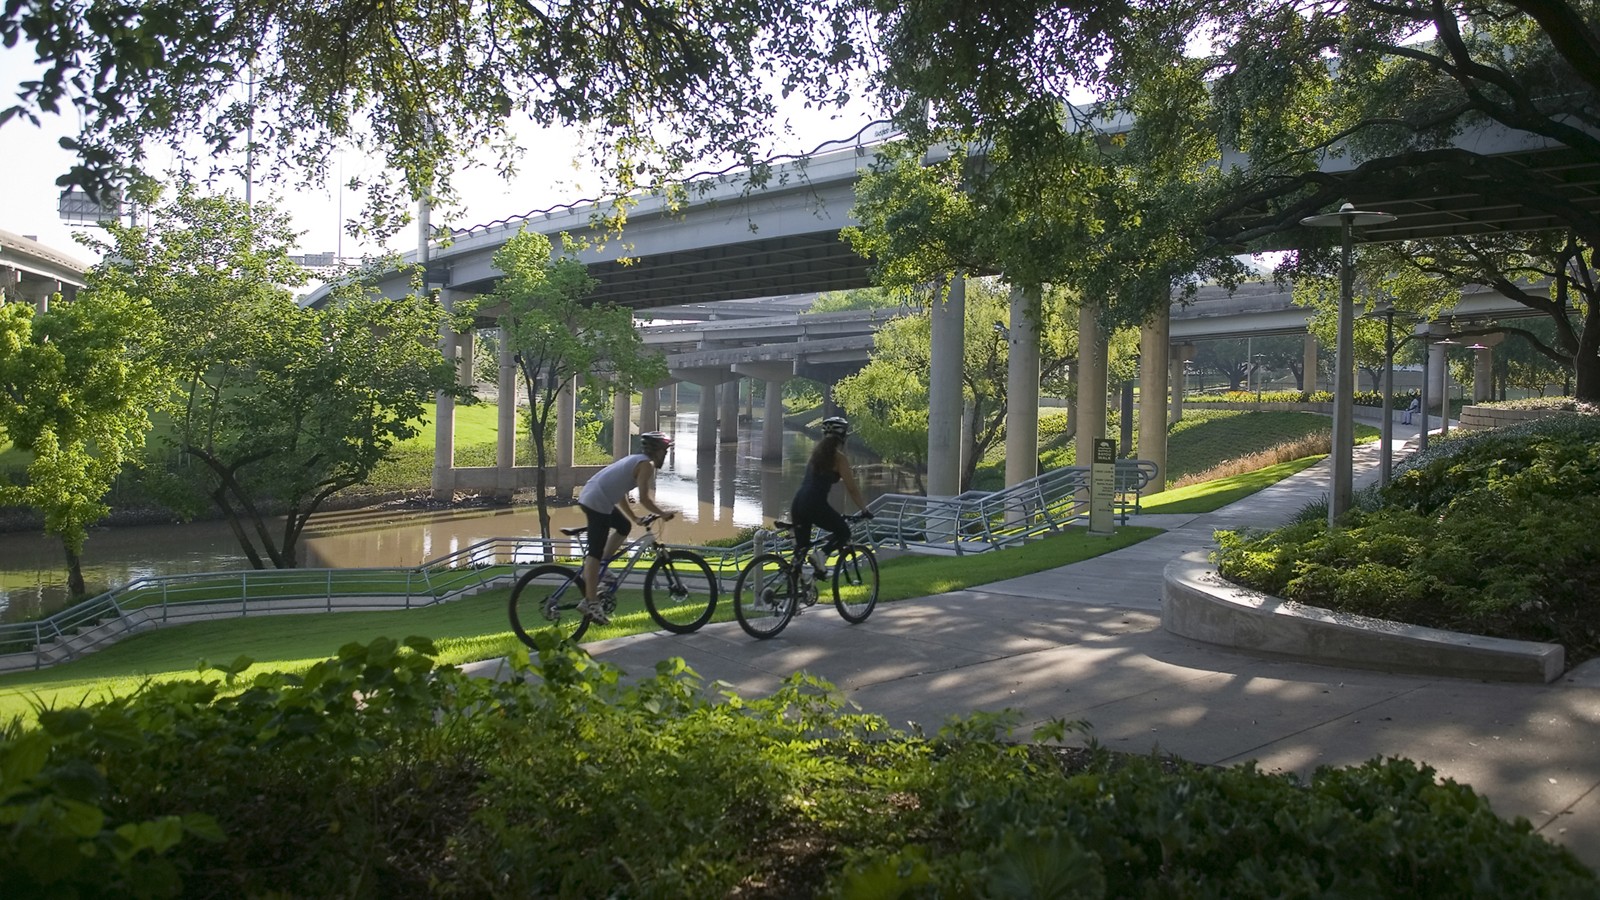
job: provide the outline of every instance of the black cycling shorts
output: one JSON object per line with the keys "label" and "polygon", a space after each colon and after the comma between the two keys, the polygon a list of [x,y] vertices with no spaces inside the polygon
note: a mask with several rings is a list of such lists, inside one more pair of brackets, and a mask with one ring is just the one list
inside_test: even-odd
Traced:
{"label": "black cycling shorts", "polygon": [[605,514],[580,505],[587,518],[588,529],[586,538],[587,544],[586,555],[602,561],[609,531],[614,531],[624,537],[631,531],[632,524],[622,512],[615,508]]}

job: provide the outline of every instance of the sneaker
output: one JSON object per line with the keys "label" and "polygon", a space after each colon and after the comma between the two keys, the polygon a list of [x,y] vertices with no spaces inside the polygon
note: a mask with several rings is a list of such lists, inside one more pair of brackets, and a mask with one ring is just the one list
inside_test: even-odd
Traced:
{"label": "sneaker", "polygon": [[817,579],[822,579],[827,578],[826,555],[821,549],[815,549],[810,552],[809,557],[813,570],[814,574]]}
{"label": "sneaker", "polygon": [[591,601],[586,598],[576,606],[576,612],[581,616],[587,617],[596,624],[604,625],[609,624],[609,618],[603,608],[603,604],[599,601]]}

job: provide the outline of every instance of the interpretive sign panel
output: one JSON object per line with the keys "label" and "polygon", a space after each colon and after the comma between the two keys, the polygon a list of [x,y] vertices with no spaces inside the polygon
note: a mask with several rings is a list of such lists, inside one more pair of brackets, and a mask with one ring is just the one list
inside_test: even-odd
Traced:
{"label": "interpretive sign panel", "polygon": [[1115,464],[1117,443],[1114,439],[1100,438],[1094,440],[1090,490],[1090,534],[1108,535],[1114,533]]}

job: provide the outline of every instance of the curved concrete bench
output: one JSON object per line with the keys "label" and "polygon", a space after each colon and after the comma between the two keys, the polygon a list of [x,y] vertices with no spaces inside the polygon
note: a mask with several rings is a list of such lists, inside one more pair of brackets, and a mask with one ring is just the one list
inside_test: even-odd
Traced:
{"label": "curved concrete bench", "polygon": [[1191,639],[1251,652],[1290,657],[1320,664],[1398,672],[1503,681],[1547,683],[1561,676],[1564,669],[1564,647],[1554,644],[1485,637],[1399,623],[1303,605],[1235,585],[1220,578],[1206,551],[1192,551],[1172,561],[1165,567],[1162,600],[1162,624],[1166,630]]}

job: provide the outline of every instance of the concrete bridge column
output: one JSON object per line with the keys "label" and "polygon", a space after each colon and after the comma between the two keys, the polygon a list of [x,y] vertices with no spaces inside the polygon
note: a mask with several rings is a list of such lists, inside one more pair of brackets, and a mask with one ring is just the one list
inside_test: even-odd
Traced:
{"label": "concrete bridge column", "polygon": [[1005,486],[1011,486],[1035,477],[1038,473],[1038,422],[1040,355],[1037,316],[1040,289],[1037,285],[1026,288],[1014,286],[1010,293],[1008,347]]}
{"label": "concrete bridge column", "polygon": [[672,382],[666,386],[665,390],[668,409],[673,416],[676,416],[678,409],[678,386],[677,382]]}
{"label": "concrete bridge column", "polygon": [[1504,334],[1483,335],[1474,339],[1485,348],[1474,352],[1473,402],[1478,403],[1494,400],[1493,385],[1493,358],[1494,348],[1504,340]]}
{"label": "concrete bridge column", "polygon": [[762,459],[767,460],[781,460],[783,451],[782,440],[784,412],[783,401],[783,389],[786,382],[795,372],[795,363],[791,361],[782,361],[739,363],[734,366],[734,371],[742,375],[761,380],[765,385],[762,426]]}
{"label": "concrete bridge column", "polygon": [[784,419],[783,395],[785,381],[776,379],[765,380],[765,394],[763,412],[762,444],[762,459],[767,460],[780,460],[782,456],[782,438]]}
{"label": "concrete bridge column", "polygon": [[651,385],[641,388],[639,427],[640,434],[658,430],[661,385]]}
{"label": "concrete bridge column", "polygon": [[710,453],[717,446],[717,399],[718,383],[701,383],[697,435],[697,447],[699,453]]}
{"label": "concrete bridge column", "polygon": [[1104,437],[1107,418],[1107,348],[1098,320],[1099,302],[1086,298],[1080,308],[1076,451],[1077,465],[1087,465],[1092,460],[1093,440]]}
{"label": "concrete bridge column", "polygon": [[1194,345],[1185,343],[1172,348],[1169,363],[1169,382],[1171,389],[1169,424],[1175,424],[1182,420],[1184,396],[1187,380],[1186,365],[1193,358],[1195,351]]}
{"label": "concrete bridge column", "polygon": [[1148,493],[1158,493],[1165,489],[1167,464],[1167,427],[1168,413],[1164,399],[1169,395],[1170,351],[1170,305],[1162,304],[1159,310],[1141,327],[1138,458],[1155,462],[1159,473],[1148,489]]}
{"label": "concrete bridge column", "polygon": [[928,469],[927,496],[952,496],[960,492],[961,448],[959,444],[962,414],[962,369],[964,357],[965,276],[958,272],[950,280],[941,303],[937,297],[931,307],[931,324]]}
{"label": "concrete bridge column", "polygon": [[1318,341],[1314,335],[1307,333],[1303,341],[1303,391],[1312,392],[1317,390],[1317,382],[1319,351]]}
{"label": "concrete bridge column", "polygon": [[575,487],[574,450],[576,399],[579,376],[575,376],[557,392],[555,451],[556,460],[555,485],[556,497],[565,499],[571,496]]}
{"label": "concrete bridge column", "polygon": [[618,382],[615,386],[613,401],[613,457],[624,456],[631,452],[632,442],[631,421],[632,399],[630,390]]}
{"label": "concrete bridge column", "polygon": [[[715,450],[718,443],[718,387],[736,376],[726,368],[707,366],[672,370],[672,376],[679,381],[686,381],[697,385],[700,393],[699,408],[699,419],[697,427],[697,453],[709,453]],[[676,383],[669,388],[676,409]]]}
{"label": "concrete bridge column", "polygon": [[719,425],[720,435],[720,443],[727,444],[736,443],[738,439],[739,398],[741,379],[737,377],[721,386]]}
{"label": "concrete bridge column", "polygon": [[[431,479],[431,493],[435,500],[450,500],[454,493],[454,421],[455,401],[451,392],[436,392],[435,430],[436,434],[434,463]],[[442,356],[453,365],[459,365],[458,358],[459,340],[447,320],[441,323],[439,334],[439,348]],[[453,308],[455,299],[453,291],[441,290],[439,295],[441,303],[447,312]]]}
{"label": "concrete bridge column", "polygon": [[502,339],[498,355],[499,368],[497,384],[498,392],[496,456],[496,499],[509,500],[515,492],[514,470],[517,417],[517,371],[514,354]]}
{"label": "concrete bridge column", "polygon": [[459,336],[457,347],[457,384],[470,387],[475,384],[475,376],[473,370],[476,329],[467,331]]}

